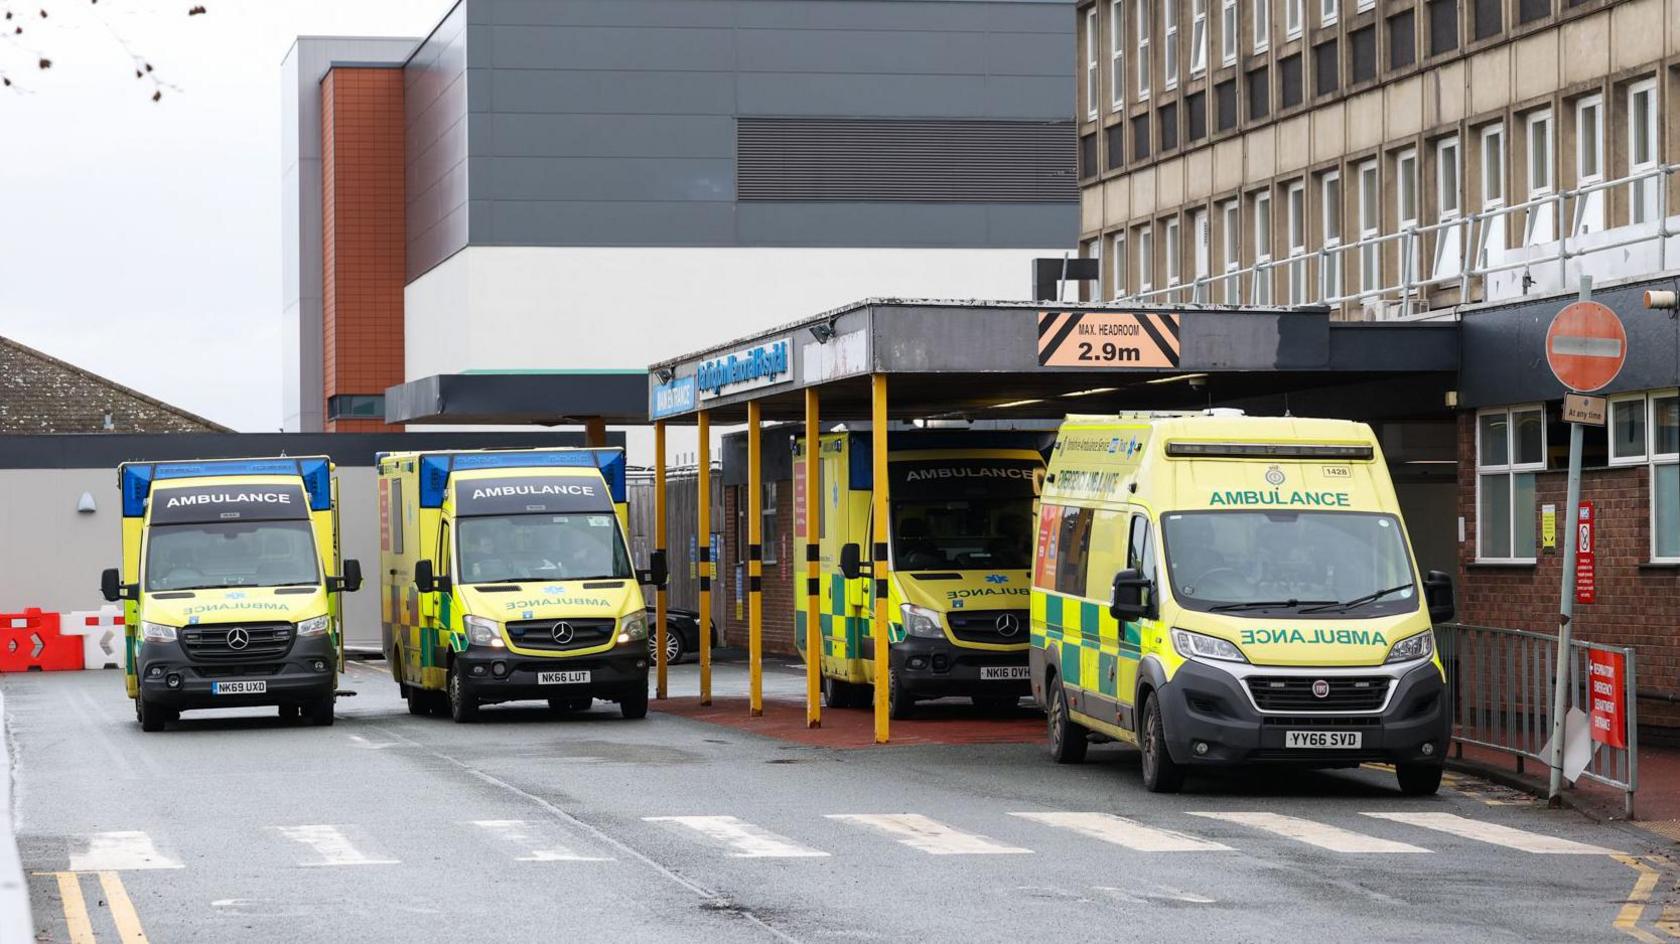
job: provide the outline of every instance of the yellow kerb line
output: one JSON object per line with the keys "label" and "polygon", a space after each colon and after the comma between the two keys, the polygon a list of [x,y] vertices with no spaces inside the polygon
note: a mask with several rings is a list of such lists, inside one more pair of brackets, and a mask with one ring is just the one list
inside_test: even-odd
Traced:
{"label": "yellow kerb line", "polygon": [[1617,930],[1647,944],[1660,944],[1662,939],[1636,926],[1643,916],[1645,904],[1649,899],[1659,880],[1659,872],[1635,857],[1618,854],[1611,857],[1617,861],[1639,872],[1639,877],[1613,922],[1613,927]]}
{"label": "yellow kerb line", "polygon": [[58,884],[69,937],[70,944],[95,944],[96,940],[89,917],[85,900],[80,887],[78,874],[73,872],[56,872],[51,874],[55,876]]}
{"label": "yellow kerb line", "polygon": [[146,944],[147,938],[139,921],[138,916],[118,873],[113,871],[102,871],[98,873],[107,903],[122,944]]}

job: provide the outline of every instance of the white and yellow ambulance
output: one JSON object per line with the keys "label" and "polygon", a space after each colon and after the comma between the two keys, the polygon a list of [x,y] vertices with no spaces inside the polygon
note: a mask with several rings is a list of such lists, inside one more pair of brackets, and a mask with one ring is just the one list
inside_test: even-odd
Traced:
{"label": "white and yellow ambulance", "polygon": [[1403,792],[1428,795],[1438,788],[1449,732],[1447,692],[1431,626],[1453,616],[1451,579],[1439,571],[1420,576],[1380,447],[1368,425],[1348,421],[1246,417],[1229,410],[1188,415],[1069,416],[1057,437],[1041,502],[1032,601],[1032,691],[1047,709],[1050,751],[1057,762],[1078,762],[1091,740],[1118,740],[1139,746],[1146,788],[1174,792],[1191,766],[1275,763],[1337,768],[1374,760],[1394,763]]}

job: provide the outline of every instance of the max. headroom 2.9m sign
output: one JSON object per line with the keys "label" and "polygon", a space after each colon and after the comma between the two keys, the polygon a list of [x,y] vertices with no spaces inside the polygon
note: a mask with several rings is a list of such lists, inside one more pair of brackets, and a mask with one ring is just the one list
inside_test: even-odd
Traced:
{"label": "max. headroom 2.9m sign", "polygon": [[696,373],[700,399],[707,400],[748,390],[783,383],[792,379],[790,338],[783,338],[706,360],[698,366]]}

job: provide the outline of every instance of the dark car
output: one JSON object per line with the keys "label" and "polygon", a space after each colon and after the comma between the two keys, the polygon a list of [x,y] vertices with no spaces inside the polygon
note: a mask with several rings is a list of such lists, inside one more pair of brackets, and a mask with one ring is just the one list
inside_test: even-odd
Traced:
{"label": "dark car", "polygon": [[[667,608],[666,658],[668,665],[678,664],[690,655],[697,652],[700,644],[700,630],[698,613],[692,610]],[[657,658],[657,637],[653,627],[655,619],[654,607],[648,606],[647,613],[650,629],[648,636],[648,648],[650,660]],[[711,634],[713,647],[719,644],[714,621]]]}

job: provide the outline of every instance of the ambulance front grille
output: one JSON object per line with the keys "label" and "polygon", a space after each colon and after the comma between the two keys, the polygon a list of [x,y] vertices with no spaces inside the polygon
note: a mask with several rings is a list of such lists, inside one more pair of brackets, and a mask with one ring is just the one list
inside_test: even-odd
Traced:
{"label": "ambulance front grille", "polygon": [[[1251,676],[1245,681],[1257,707],[1263,711],[1324,712],[1374,711],[1382,708],[1387,698],[1392,679],[1385,676],[1330,676],[1318,678],[1302,675],[1284,676]],[[1327,692],[1320,697],[1314,690],[1321,682],[1328,686]]]}
{"label": "ambulance front grille", "polygon": [[[560,652],[599,647],[609,641],[615,630],[615,621],[611,619],[592,619],[578,618],[517,621],[506,624],[507,634],[513,645],[522,649]],[[566,630],[559,630],[560,624],[565,624]]]}
{"label": "ambulance front grille", "polygon": [[289,650],[293,639],[293,626],[288,622],[251,624],[210,624],[185,627],[178,632],[181,644],[190,659],[208,661],[246,661],[281,657]]}
{"label": "ambulance front grille", "polygon": [[954,611],[947,613],[946,617],[953,635],[958,641],[999,645],[1019,644],[1024,645],[1030,641],[1030,616],[1027,610],[979,610],[975,611]]}

